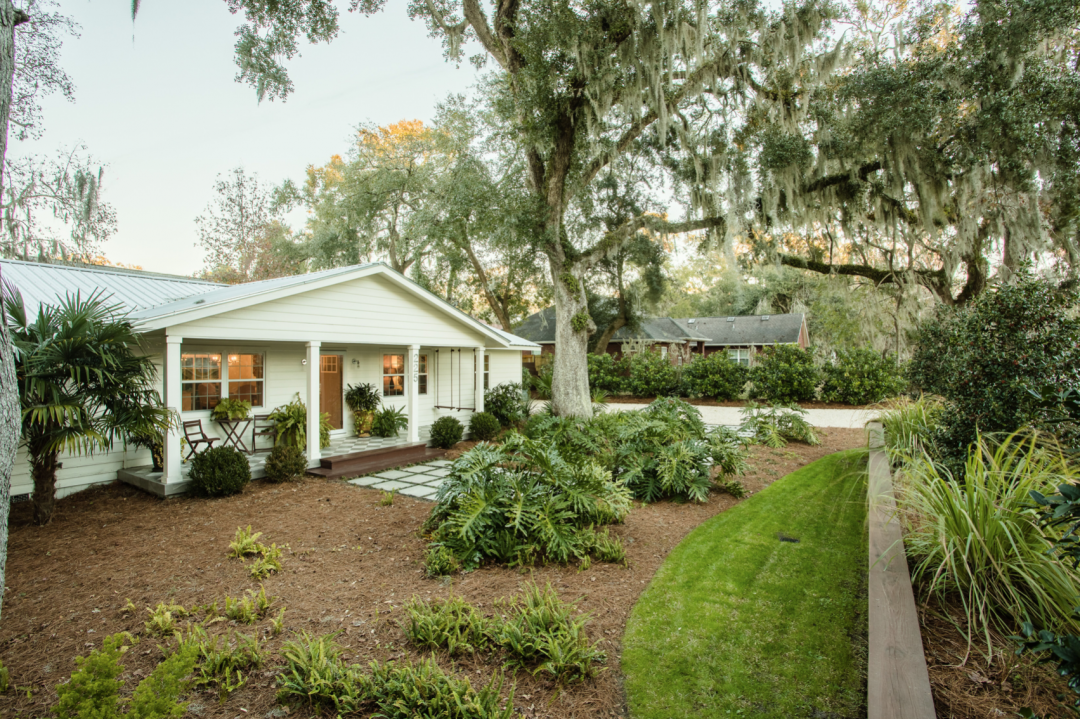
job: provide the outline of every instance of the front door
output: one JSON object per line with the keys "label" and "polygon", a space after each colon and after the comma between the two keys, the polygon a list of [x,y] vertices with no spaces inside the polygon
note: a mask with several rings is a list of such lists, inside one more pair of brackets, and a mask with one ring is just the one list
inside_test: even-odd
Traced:
{"label": "front door", "polygon": [[320,387],[320,412],[330,414],[329,420],[331,425],[334,429],[343,429],[343,355],[321,355]]}

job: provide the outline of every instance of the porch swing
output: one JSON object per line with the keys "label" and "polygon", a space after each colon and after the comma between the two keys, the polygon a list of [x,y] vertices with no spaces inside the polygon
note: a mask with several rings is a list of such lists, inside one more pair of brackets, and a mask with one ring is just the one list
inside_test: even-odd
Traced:
{"label": "porch swing", "polygon": [[[461,405],[461,388],[462,382],[461,356],[465,350],[451,348],[450,353],[449,368],[449,399],[451,405],[434,404],[435,409],[445,409],[455,411],[475,411],[475,407],[453,406],[454,398],[454,353],[457,352],[458,368],[458,395],[457,404]],[[435,349],[435,388],[436,402],[441,401],[440,384],[441,371],[440,350]],[[472,394],[475,405],[476,387],[475,352],[474,349],[473,389]]]}

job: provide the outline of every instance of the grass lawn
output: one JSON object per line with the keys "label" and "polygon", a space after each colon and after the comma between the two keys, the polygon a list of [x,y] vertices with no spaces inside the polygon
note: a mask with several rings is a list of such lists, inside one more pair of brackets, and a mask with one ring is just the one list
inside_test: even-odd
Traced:
{"label": "grass lawn", "polygon": [[[631,714],[636,719],[673,719],[681,717],[818,717],[836,719],[865,715],[865,631],[867,604],[862,581],[867,566],[864,451],[851,450],[824,457],[776,482],[748,500],[700,525],[672,551],[632,611],[624,640],[622,667]],[[779,541],[780,533],[800,542]]]}

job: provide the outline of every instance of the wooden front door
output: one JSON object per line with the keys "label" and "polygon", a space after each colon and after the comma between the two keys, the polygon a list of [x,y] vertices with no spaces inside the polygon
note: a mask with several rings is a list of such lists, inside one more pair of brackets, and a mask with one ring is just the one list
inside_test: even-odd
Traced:
{"label": "wooden front door", "polygon": [[330,414],[330,425],[335,429],[343,429],[343,355],[321,355],[320,386],[320,412]]}

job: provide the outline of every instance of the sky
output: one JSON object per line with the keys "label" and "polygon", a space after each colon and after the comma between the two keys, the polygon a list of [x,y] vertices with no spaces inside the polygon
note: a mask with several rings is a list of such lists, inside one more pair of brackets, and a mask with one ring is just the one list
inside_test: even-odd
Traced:
{"label": "sky", "polygon": [[[302,55],[288,65],[296,90],[286,101],[258,102],[254,88],[234,81],[233,34],[241,19],[230,14],[223,0],[143,0],[138,19],[132,24],[129,0],[60,0],[60,9],[81,25],[81,37],[66,39],[60,63],[76,83],[75,103],[53,96],[43,101],[45,135],[38,141],[11,142],[10,155],[46,154],[81,143],[104,165],[103,196],[117,211],[118,230],[102,248],[108,260],[174,274],[192,274],[203,266],[194,220],[212,199],[216,176],[240,165],[264,182],[275,185],[287,178],[302,179],[307,165],[326,162],[332,154],[347,152],[354,127],[365,121],[384,125],[404,119],[432,120],[436,104],[449,94],[466,92],[479,75],[467,62],[459,68],[443,59],[440,42],[429,37],[422,23],[409,21],[404,2],[391,2],[383,13],[370,17],[342,12],[340,34],[331,44],[302,45]],[[304,217],[295,213],[289,219],[299,225]]]}

